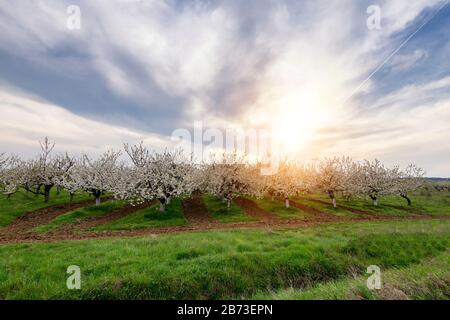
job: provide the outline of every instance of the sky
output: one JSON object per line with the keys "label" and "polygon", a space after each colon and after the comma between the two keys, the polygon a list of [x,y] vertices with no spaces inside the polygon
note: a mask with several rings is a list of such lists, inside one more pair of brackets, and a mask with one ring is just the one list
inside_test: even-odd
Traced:
{"label": "sky", "polygon": [[[449,0],[398,0],[394,1],[312,0],[224,0],[220,1],[142,0],[26,0],[14,1],[0,0],[0,151],[29,157],[39,151],[38,141],[46,136],[56,142],[59,151],[98,153],[110,148],[120,148],[124,142],[135,143],[142,141],[155,149],[173,145],[170,137],[177,128],[192,131],[195,123],[212,130],[268,128],[289,156],[305,161],[322,157],[348,155],[358,160],[378,158],[390,165],[415,163],[424,168],[429,176],[450,177],[450,7]],[[80,29],[69,28],[67,23],[75,16],[67,8],[74,5],[80,9]],[[378,5],[380,25],[372,24],[378,13],[373,7]]]}

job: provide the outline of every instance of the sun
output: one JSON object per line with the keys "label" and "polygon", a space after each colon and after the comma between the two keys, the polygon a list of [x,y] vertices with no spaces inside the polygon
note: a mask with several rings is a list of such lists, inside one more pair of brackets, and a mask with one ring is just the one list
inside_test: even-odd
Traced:
{"label": "sun", "polygon": [[271,126],[273,138],[288,152],[299,151],[305,147],[310,142],[323,119],[323,109],[318,98],[312,93],[305,93],[293,94],[287,95],[280,99],[273,113],[273,120],[271,120]]}

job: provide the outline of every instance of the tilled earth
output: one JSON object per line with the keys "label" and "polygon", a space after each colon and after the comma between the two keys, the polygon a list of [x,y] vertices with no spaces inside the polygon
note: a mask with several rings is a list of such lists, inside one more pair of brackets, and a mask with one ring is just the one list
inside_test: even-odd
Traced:
{"label": "tilled earth", "polygon": [[[43,242],[52,242],[64,240],[75,240],[111,237],[127,237],[175,233],[214,230],[241,229],[290,229],[314,226],[321,224],[359,221],[416,219],[443,219],[448,220],[450,216],[438,217],[410,212],[410,215],[402,217],[379,215],[361,210],[340,206],[356,215],[349,217],[328,214],[295,201],[290,201],[291,205],[308,214],[307,219],[293,219],[287,220],[281,219],[257,206],[252,200],[240,197],[236,199],[236,203],[244,209],[245,213],[257,219],[255,222],[229,223],[219,223],[212,218],[203,203],[201,195],[194,195],[193,197],[184,201],[183,206],[184,215],[188,221],[188,225],[182,226],[147,228],[137,230],[115,231],[102,231],[96,232],[91,230],[93,227],[119,219],[154,203],[147,203],[136,206],[127,205],[103,215],[79,220],[69,224],[64,224],[54,231],[47,233],[38,233],[33,230],[38,226],[47,224],[58,216],[90,204],[93,201],[86,201],[70,205],[60,205],[34,211],[23,215],[15,220],[9,225],[0,229],[0,243]],[[324,202],[320,200],[313,200],[319,202]]]}

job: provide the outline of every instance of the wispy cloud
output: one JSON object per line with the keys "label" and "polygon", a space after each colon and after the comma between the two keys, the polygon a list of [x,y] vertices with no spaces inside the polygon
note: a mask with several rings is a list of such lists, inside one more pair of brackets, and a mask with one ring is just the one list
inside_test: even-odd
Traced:
{"label": "wispy cloud", "polygon": [[[372,1],[236,1],[87,1],[26,0],[17,2],[3,2],[0,8],[0,84],[2,95],[1,108],[9,111],[2,146],[9,149],[28,144],[47,130],[31,120],[39,118],[54,124],[66,117],[66,127],[74,129],[63,136],[56,126],[46,134],[59,136],[65,142],[93,149],[102,145],[114,145],[117,140],[128,140],[138,136],[162,137],[179,127],[189,128],[198,119],[210,127],[243,126],[304,126],[299,134],[309,131],[308,142],[300,152],[306,159],[323,154],[350,152],[356,156],[379,157],[420,160],[417,151],[424,147],[431,156],[425,159],[430,172],[439,175],[450,175],[446,163],[450,163],[450,156],[442,156],[431,141],[442,141],[448,130],[442,119],[447,119],[449,70],[444,72],[446,53],[450,53],[448,22],[440,16],[448,14],[447,9],[422,30],[347,102],[342,103],[399,45],[443,4],[445,0],[380,1],[382,30],[370,30],[366,28],[367,8]],[[74,32],[66,28],[66,7],[72,4],[80,5],[82,15],[82,29]],[[92,143],[87,136],[76,132],[83,121],[94,128],[105,126],[96,143]],[[47,101],[38,105],[35,99],[24,99],[25,94]],[[21,125],[21,116],[31,121],[27,126]],[[432,130],[427,129],[425,122],[434,124]],[[439,41],[434,38],[448,35]]]}
{"label": "wispy cloud", "polygon": [[420,63],[421,62],[422,62],[428,58],[428,52],[424,50],[418,49],[413,52],[408,54],[394,56],[390,64],[392,71],[403,71],[409,69],[415,65]]}
{"label": "wispy cloud", "polygon": [[80,154],[86,152],[97,154],[110,148],[121,148],[124,142],[134,142],[144,141],[155,148],[163,148],[172,144],[171,140],[164,136],[142,132],[128,128],[110,125],[78,116],[65,109],[28,94],[10,88],[6,90],[0,90],[0,101],[2,116],[0,120],[0,148],[9,152],[30,155],[35,153],[39,148],[37,141],[47,136],[58,142],[57,150]]}

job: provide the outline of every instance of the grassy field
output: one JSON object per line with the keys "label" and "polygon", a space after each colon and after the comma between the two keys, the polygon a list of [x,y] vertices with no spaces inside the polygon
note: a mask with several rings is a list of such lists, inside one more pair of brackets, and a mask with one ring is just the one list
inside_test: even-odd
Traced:
{"label": "grassy field", "polygon": [[[433,215],[450,215],[450,192],[433,192],[428,194],[423,191],[420,193],[415,194],[412,198],[412,209],[416,210]],[[405,200],[399,197],[395,197],[391,196],[386,199],[388,204],[404,208],[408,208],[405,202]]]}
{"label": "grassy field", "polygon": [[[65,204],[69,202],[70,197],[68,193],[64,191],[62,191],[58,194],[55,188],[51,192],[49,204],[44,202],[44,197],[35,195],[22,190],[11,196],[10,201],[4,196],[0,196],[0,227],[8,224],[16,218],[24,213],[56,205]],[[91,199],[90,195],[83,193],[76,193],[73,200],[75,202]]]}
{"label": "grassy field", "polygon": [[155,204],[117,220],[96,227],[92,230],[98,231],[113,230],[132,230],[153,227],[158,227],[181,226],[186,224],[186,220],[183,215],[182,204],[181,199],[173,199],[166,207],[166,212],[159,212],[159,204]]}
{"label": "grassy field", "polygon": [[[429,272],[417,282],[425,288],[415,290],[411,297],[428,298],[435,296],[449,298],[448,265],[449,235],[450,221],[393,221],[381,222],[336,224],[300,230],[272,231],[257,230],[249,231],[204,232],[135,238],[123,238],[44,244],[20,244],[0,246],[0,298],[6,299],[55,298],[100,299],[104,298],[123,299],[208,299],[270,297],[291,298],[316,297],[343,297],[362,281],[368,265],[377,264],[387,274],[390,284],[397,290],[416,285],[413,275],[408,283],[402,281],[410,269],[419,274],[432,265]],[[82,271],[82,290],[68,290],[65,285],[67,276],[66,270],[69,265],[79,265]],[[431,280],[441,285],[432,288],[432,293],[426,294]],[[358,295],[367,298],[373,297],[362,290]]]}
{"label": "grassy field", "polygon": [[[402,198],[398,196],[390,196],[380,197],[378,207],[374,207],[369,198],[354,198],[349,201],[341,197],[337,197],[337,201],[338,205],[384,215],[405,216],[413,212],[434,215],[450,215],[450,192],[438,192],[436,191],[426,192],[422,190],[411,195],[412,205],[408,206],[406,201]],[[305,196],[311,199],[317,199],[331,203],[330,198],[323,194],[314,194]]]}
{"label": "grassy field", "polygon": [[364,299],[373,300],[377,299],[392,300],[392,299],[399,300],[411,299],[416,300],[448,300],[450,297],[450,254],[446,252],[429,259],[424,259],[422,263],[414,264],[408,267],[402,268],[392,268],[382,273],[382,288],[379,290],[369,290],[367,287],[367,276],[358,276],[355,278],[348,277],[343,279],[330,281],[313,287],[300,290],[292,287],[278,291],[268,292],[263,291],[254,295],[252,299],[289,300],[333,300]]}
{"label": "grassy field", "polygon": [[[343,198],[337,195],[337,203],[338,207],[337,210],[343,213],[351,213],[350,209],[360,210],[375,214],[385,215],[390,216],[405,216],[410,215],[409,210],[412,208],[407,208],[407,204],[398,208],[394,207],[394,204],[391,203],[392,198],[388,198],[384,197],[379,200],[378,206],[374,206],[369,198],[362,198],[356,197],[349,200]],[[325,195],[321,194],[312,194],[307,196],[310,201],[316,200],[320,200],[331,204],[330,198]],[[332,210],[332,207],[327,210]],[[328,207],[325,203],[325,207]]]}
{"label": "grassy field", "polygon": [[[250,230],[210,231],[201,230],[188,233],[126,237],[127,230],[157,227],[177,227],[189,224],[183,213],[183,199],[173,199],[163,214],[158,209],[160,204],[154,204],[107,223],[95,227],[92,231],[122,230],[121,237],[91,240],[9,244],[0,244],[0,299],[241,299],[441,299],[450,299],[450,220],[445,219],[405,220],[345,222],[293,229],[283,229],[278,223],[292,219],[304,219],[309,221],[313,216],[294,207],[286,209],[282,200],[251,199],[262,209],[279,218],[274,227]],[[425,215],[445,216],[450,214],[449,191],[414,194],[412,208],[398,197],[381,198],[379,207],[373,207],[368,199],[338,200],[339,208],[335,209],[330,205],[316,200],[330,201],[326,196],[317,194],[292,199],[326,214],[353,217],[352,208],[387,217],[401,217],[407,215]],[[42,199],[21,192],[14,196],[9,204],[5,198],[0,199],[0,221],[4,226],[18,216],[46,206],[67,203],[68,194],[52,195],[52,202],[46,205]],[[89,205],[58,216],[48,223],[33,229],[43,236],[62,225],[105,214],[126,205],[119,201],[107,201],[98,207]],[[234,202],[229,211],[221,200],[205,194],[202,199],[210,215],[217,221],[223,223],[255,221]],[[381,290],[370,291],[365,284],[367,278],[366,269],[370,264],[381,267],[383,286]],[[80,266],[82,274],[82,290],[66,289],[67,269],[71,264]],[[88,199],[88,195],[77,195],[76,201]]]}
{"label": "grassy field", "polygon": [[[318,210],[325,213],[338,216],[351,217],[355,216],[357,215],[348,210],[344,209],[340,207],[334,208],[331,204],[327,204],[314,201],[313,202],[314,197],[310,196],[311,199],[306,199],[303,197],[293,197],[292,200],[301,204],[303,204]],[[324,199],[319,199],[322,200]]]}
{"label": "grassy field", "polygon": [[213,218],[217,221],[223,223],[241,222],[254,221],[255,219],[245,214],[244,210],[241,208],[234,202],[231,203],[231,208],[227,209],[226,203],[224,203],[219,199],[211,195],[205,194],[202,198],[205,206]]}
{"label": "grassy field", "polygon": [[39,233],[46,233],[57,229],[60,225],[65,224],[72,223],[78,220],[81,220],[105,214],[114,210],[119,209],[123,207],[127,204],[125,201],[118,201],[112,200],[101,203],[99,206],[94,205],[78,209],[59,216],[53,220],[48,224],[37,227],[35,231]]}

